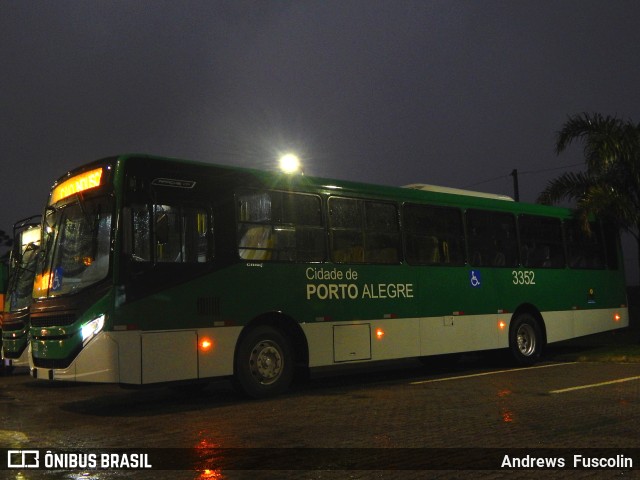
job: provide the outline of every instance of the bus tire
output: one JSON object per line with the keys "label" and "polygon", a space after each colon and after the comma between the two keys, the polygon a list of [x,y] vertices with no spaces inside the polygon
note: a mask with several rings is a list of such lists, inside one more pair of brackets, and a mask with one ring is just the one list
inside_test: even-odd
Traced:
{"label": "bus tire", "polygon": [[285,391],[291,383],[294,371],[294,361],[289,340],[277,330],[269,326],[259,326],[249,331],[241,340],[236,353],[234,369],[234,385],[243,393],[254,398],[265,398],[277,395]]}
{"label": "bus tire", "polygon": [[544,338],[538,321],[531,313],[521,313],[515,317],[511,324],[509,335],[509,348],[514,359],[517,364],[523,366],[530,366],[536,363],[540,359],[544,345]]}

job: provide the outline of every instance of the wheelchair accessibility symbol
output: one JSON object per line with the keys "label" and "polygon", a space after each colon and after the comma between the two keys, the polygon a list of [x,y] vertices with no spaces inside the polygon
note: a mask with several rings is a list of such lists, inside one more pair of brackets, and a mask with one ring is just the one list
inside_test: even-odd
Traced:
{"label": "wheelchair accessibility symbol", "polygon": [[62,267],[59,267],[54,270],[53,281],[52,279],[51,290],[54,291],[58,291],[61,289],[62,285],[63,275],[63,271]]}
{"label": "wheelchair accessibility symbol", "polygon": [[470,273],[470,284],[473,288],[477,288],[481,287],[481,275],[480,271],[475,270],[471,270]]}

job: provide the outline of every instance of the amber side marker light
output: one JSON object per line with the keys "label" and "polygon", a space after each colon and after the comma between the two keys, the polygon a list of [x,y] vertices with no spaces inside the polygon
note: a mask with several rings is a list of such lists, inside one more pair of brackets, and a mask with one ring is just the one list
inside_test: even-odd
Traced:
{"label": "amber side marker light", "polygon": [[213,346],[213,343],[211,339],[204,337],[206,338],[201,339],[199,343],[199,347],[201,351],[205,352],[211,350]]}
{"label": "amber side marker light", "polygon": [[376,331],[376,337],[379,341],[380,340],[384,337],[385,333],[381,328],[378,328]]}
{"label": "amber side marker light", "polygon": [[504,330],[506,327],[506,322],[502,320],[501,319],[498,323],[498,326],[500,330]]}
{"label": "amber side marker light", "polygon": [[621,319],[621,315],[617,313],[615,314],[614,314],[613,318],[615,322],[619,322]]}

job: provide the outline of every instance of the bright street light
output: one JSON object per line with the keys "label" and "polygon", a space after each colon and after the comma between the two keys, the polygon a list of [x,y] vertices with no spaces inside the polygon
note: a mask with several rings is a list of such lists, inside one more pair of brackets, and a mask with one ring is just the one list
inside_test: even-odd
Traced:
{"label": "bright street light", "polygon": [[288,153],[280,157],[279,162],[280,169],[285,173],[291,174],[299,172],[301,169],[301,164],[300,160],[297,155],[292,153]]}

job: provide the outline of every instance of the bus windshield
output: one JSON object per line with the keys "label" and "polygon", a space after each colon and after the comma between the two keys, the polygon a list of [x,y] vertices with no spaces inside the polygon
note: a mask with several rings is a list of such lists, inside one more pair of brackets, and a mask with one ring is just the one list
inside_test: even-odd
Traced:
{"label": "bus windshield", "polygon": [[25,246],[23,252],[18,255],[12,256],[7,293],[9,300],[9,311],[14,312],[25,308],[30,305],[37,258],[38,246],[36,242],[32,242]]}
{"label": "bus windshield", "polygon": [[112,201],[108,196],[83,200],[79,194],[75,196],[78,201],[56,208],[48,208],[43,224],[43,242],[38,269],[34,284],[33,293],[34,298],[51,297],[75,293],[102,280],[107,276],[109,269],[112,212]]}

